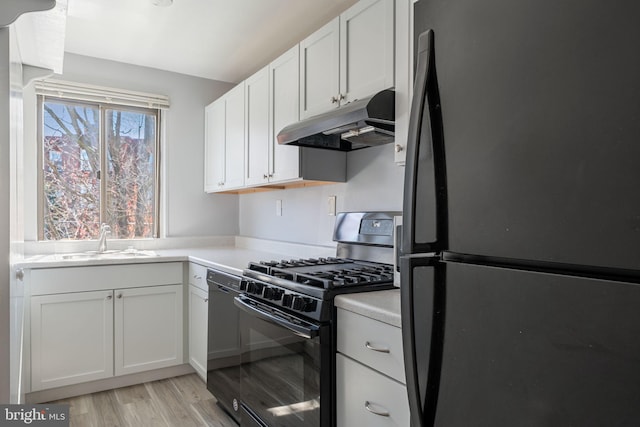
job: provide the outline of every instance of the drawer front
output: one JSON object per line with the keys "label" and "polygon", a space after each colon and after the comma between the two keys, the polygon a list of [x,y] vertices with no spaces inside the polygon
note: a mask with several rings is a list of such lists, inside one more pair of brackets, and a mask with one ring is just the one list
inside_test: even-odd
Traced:
{"label": "drawer front", "polygon": [[208,286],[206,280],[207,268],[201,265],[193,263],[189,263],[189,284],[193,285],[205,291],[208,291]]}
{"label": "drawer front", "polygon": [[168,263],[154,263],[109,265],[78,267],[70,267],[35,269],[31,270],[31,295],[39,295],[73,292],[78,292],[162,285],[183,284],[183,262],[170,262]]}
{"label": "drawer front", "polygon": [[405,378],[403,358],[401,329],[343,309],[337,309],[337,351],[361,362],[370,367],[383,373],[405,385]]}
{"label": "drawer front", "polygon": [[340,354],[336,354],[337,379],[336,383],[337,427],[365,426],[370,427],[409,427],[410,415],[406,387],[399,383],[367,367]]}

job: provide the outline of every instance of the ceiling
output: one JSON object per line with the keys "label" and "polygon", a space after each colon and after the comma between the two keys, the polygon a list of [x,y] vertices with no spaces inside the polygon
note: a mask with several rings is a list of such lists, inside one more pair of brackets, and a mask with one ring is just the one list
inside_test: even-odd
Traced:
{"label": "ceiling", "polygon": [[78,54],[144,66],[228,82],[240,82],[353,4],[357,0],[174,0],[172,6],[162,7],[153,5],[151,0],[69,0],[66,24],[65,51]]}

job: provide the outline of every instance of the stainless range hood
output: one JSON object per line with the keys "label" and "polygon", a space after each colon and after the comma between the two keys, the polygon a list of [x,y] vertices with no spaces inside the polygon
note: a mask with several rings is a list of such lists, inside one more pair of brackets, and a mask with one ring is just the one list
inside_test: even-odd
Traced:
{"label": "stainless range hood", "polygon": [[364,99],[354,101],[329,112],[303,120],[288,126],[281,130],[277,137],[279,144],[347,151],[394,142],[395,116],[395,94],[393,90],[384,90],[372,96]]}

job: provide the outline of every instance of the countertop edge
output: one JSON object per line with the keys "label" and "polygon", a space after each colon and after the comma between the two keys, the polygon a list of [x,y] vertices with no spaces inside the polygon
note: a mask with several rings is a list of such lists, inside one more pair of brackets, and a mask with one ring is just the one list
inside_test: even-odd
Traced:
{"label": "countertop edge", "polygon": [[335,248],[297,243],[243,238],[230,245],[225,241],[220,241],[221,245],[187,247],[165,248],[154,250],[157,256],[139,256],[128,258],[83,259],[71,260],[56,259],[54,254],[30,255],[14,264],[15,268],[31,269],[112,265],[146,263],[179,262],[192,262],[209,267],[219,269],[233,274],[240,275],[250,261],[264,261],[291,258],[299,258],[303,255],[310,257],[335,256]]}
{"label": "countertop edge", "polygon": [[397,288],[389,290],[340,295],[335,297],[334,305],[338,308],[350,311],[364,316],[396,327],[401,328],[400,289]]}

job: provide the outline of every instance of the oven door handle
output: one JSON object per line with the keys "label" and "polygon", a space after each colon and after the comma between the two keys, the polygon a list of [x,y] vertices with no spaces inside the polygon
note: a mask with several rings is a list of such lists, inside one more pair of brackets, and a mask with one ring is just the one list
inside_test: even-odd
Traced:
{"label": "oven door handle", "polygon": [[241,296],[234,297],[234,304],[242,310],[251,315],[285,328],[297,335],[306,339],[312,339],[319,335],[319,328],[316,326],[305,322],[305,325],[296,324],[291,322],[286,319],[276,316],[273,314],[262,310],[258,307],[252,305],[245,302]]}

